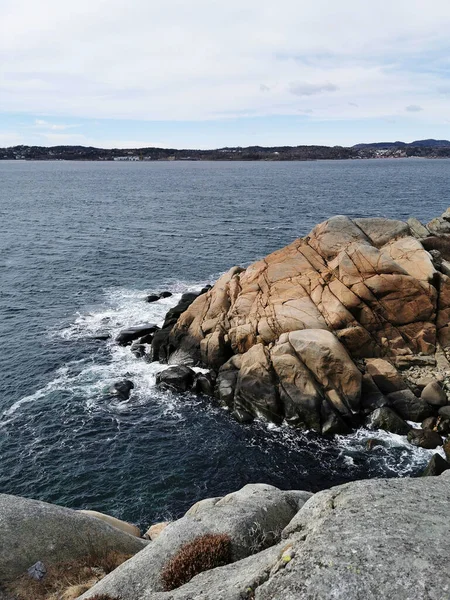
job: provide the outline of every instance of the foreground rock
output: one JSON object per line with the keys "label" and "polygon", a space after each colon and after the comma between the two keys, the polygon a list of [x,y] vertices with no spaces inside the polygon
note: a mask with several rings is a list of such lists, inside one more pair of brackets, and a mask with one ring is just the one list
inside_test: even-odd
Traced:
{"label": "foreground rock", "polygon": [[7,581],[22,574],[36,562],[41,561],[47,566],[56,562],[70,561],[87,555],[94,552],[101,554],[112,550],[126,554],[134,554],[144,548],[147,542],[122,531],[101,520],[73,510],[38,501],[4,494],[0,494],[0,571],[3,581]]}
{"label": "foreground rock", "polygon": [[272,486],[260,484],[246,485],[239,491],[220,498],[204,500],[193,506],[183,518],[168,525],[146,549],[122,565],[81,597],[89,598],[99,594],[108,594],[119,597],[123,600],[133,600],[146,597],[150,592],[163,592],[161,572],[169,559],[175,555],[181,546],[206,533],[227,533],[231,539],[233,560],[239,560],[277,543],[280,539],[282,530],[291,520],[311,494],[307,492],[295,491],[281,491]]}
{"label": "foreground rock", "polygon": [[[447,558],[450,551],[450,470],[438,477],[360,481],[338,486],[316,494],[306,501],[298,492],[291,492],[291,498],[269,486],[249,486],[222,499],[208,499],[197,504],[180,520],[170,525],[143,551],[125,563],[80,598],[85,599],[104,593],[127,600],[275,600],[361,600],[393,599],[398,600],[439,600],[450,593],[450,573],[447,566]],[[165,563],[184,542],[210,530],[229,531],[233,540],[235,562],[197,575],[189,582],[170,592],[163,592],[158,574]],[[296,512],[283,529],[281,542],[278,535],[267,541],[271,546],[265,550],[251,545],[248,533],[254,515],[262,533],[275,526],[275,532],[291,511]],[[254,512],[258,503],[263,512]],[[298,509],[292,509],[298,497]],[[264,508],[269,513],[263,518]]]}
{"label": "foreground rock", "polygon": [[[379,218],[353,219],[343,216],[334,217],[314,228],[310,234],[244,269],[233,267],[219,279],[212,289],[192,300],[185,310],[182,306],[167,316],[170,327],[158,342],[158,356],[170,363],[205,366],[217,371],[216,396],[239,418],[262,416],[275,422],[286,421],[294,426],[326,433],[345,432],[372,411],[387,405],[403,419],[418,421],[437,414],[439,407],[447,408],[446,389],[450,389],[450,366],[445,353],[450,351],[450,278],[446,273],[445,261],[430,239],[441,239],[440,247],[450,247],[449,223],[445,215],[428,228],[413,219],[407,222]],[[443,374],[444,387],[431,376],[438,367]],[[370,387],[370,403],[362,397],[363,386]],[[425,386],[416,385],[417,378],[427,382]]]}

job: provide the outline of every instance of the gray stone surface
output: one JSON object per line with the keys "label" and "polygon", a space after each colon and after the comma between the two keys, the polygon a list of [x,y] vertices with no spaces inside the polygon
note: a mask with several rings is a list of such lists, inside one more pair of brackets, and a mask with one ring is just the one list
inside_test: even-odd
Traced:
{"label": "gray stone surface", "polygon": [[100,520],[73,510],[38,501],[0,493],[0,582],[9,580],[23,573],[38,561],[42,561],[46,567],[55,562],[68,561],[97,551],[102,553],[108,549],[134,555],[149,543],[114,528]]}
{"label": "gray stone surface", "polygon": [[171,524],[142,552],[120,566],[80,598],[89,598],[96,594],[109,594],[113,596],[120,596],[121,600],[135,600],[153,592],[162,592],[161,571],[169,559],[175,555],[181,546],[206,533],[225,533],[231,536],[232,544],[232,552],[235,560],[239,560],[279,541],[282,529],[286,526],[303,504],[310,496],[309,492],[293,491],[281,491],[272,486],[263,484],[251,484],[216,501],[199,503],[181,519]]}
{"label": "gray stone surface", "polygon": [[295,517],[283,534],[292,541],[296,554],[290,563],[256,590],[256,600],[442,600],[450,597],[450,571],[448,567],[450,542],[450,470],[440,476],[417,479],[374,480],[350,483],[316,494]]}

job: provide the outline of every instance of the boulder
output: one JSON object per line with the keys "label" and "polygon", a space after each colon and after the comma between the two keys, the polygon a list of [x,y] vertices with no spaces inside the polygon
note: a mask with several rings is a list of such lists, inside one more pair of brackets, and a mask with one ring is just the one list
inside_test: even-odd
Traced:
{"label": "boulder", "polygon": [[213,372],[206,373],[200,373],[196,374],[193,388],[196,393],[208,396],[214,396],[214,390],[216,378]]}
{"label": "boulder", "polygon": [[426,429],[437,430],[434,428],[436,428],[438,421],[438,417],[434,416],[432,417],[428,417],[423,421],[421,425],[422,429]]}
{"label": "boulder", "polygon": [[157,374],[156,379],[156,384],[162,388],[180,392],[185,392],[191,389],[194,383],[195,377],[195,372],[190,368],[186,366],[172,366]]}
{"label": "boulder", "polygon": [[362,376],[361,401],[362,413],[368,414],[376,409],[387,405],[388,401],[385,395],[380,390],[370,375],[367,373]]}
{"label": "boulder", "polygon": [[148,528],[147,532],[144,534],[144,538],[147,539],[154,541],[170,523],[171,522],[160,522],[154,524]]}
{"label": "boulder", "polygon": [[151,303],[158,301],[160,298],[160,296],[156,294],[151,294],[146,297],[146,302]]}
{"label": "boulder", "polygon": [[444,417],[442,418],[450,419],[450,406],[448,405],[446,406],[440,407],[438,411],[439,416]]}
{"label": "boulder", "polygon": [[438,476],[450,468],[450,464],[436,452],[430,460],[427,466],[421,475],[424,477],[427,476]]}
{"label": "boulder", "polygon": [[282,530],[311,495],[307,492],[297,491],[282,491],[272,486],[261,484],[252,484],[213,502],[201,503],[195,511],[188,512],[183,518],[168,525],[156,539],[141,553],[117,568],[80,598],[89,598],[102,594],[108,594],[119,597],[123,600],[151,597],[152,592],[162,592],[161,571],[167,563],[177,552],[181,546],[206,533],[224,533],[230,536],[232,549],[233,560],[239,560],[275,544],[279,542]]}
{"label": "boulder", "polygon": [[446,394],[442,388],[436,380],[432,382],[427,384],[423,389],[421,393],[421,398],[429,404],[433,406],[445,406],[448,402]]}
{"label": "boulder", "polygon": [[146,347],[144,344],[140,343],[140,340],[136,340],[131,344],[130,349],[131,351],[136,358],[143,358],[146,354]]}
{"label": "boulder", "polygon": [[116,341],[119,345],[124,346],[130,345],[135,340],[147,334],[156,332],[160,328],[154,324],[145,324],[142,325],[131,327],[124,329],[120,332],[116,338]]}
{"label": "boulder", "polygon": [[408,388],[406,382],[394,366],[386,360],[382,359],[370,359],[366,361],[367,373],[371,376],[373,381],[382,393],[387,394]]}
{"label": "boulder", "polygon": [[421,422],[426,418],[433,415],[433,411],[429,404],[422,399],[415,396],[411,390],[406,389],[391,393],[387,396],[389,404],[403,419],[417,422]]}
{"label": "boulder", "polygon": [[380,429],[401,435],[405,435],[409,432],[411,428],[395,411],[388,407],[386,406],[377,409],[368,416],[366,422],[366,426],[370,429]]}
{"label": "boulder", "polygon": [[0,494],[0,571],[3,582],[12,579],[22,574],[39,560],[47,567],[58,562],[70,561],[84,557],[94,552],[102,554],[108,551],[115,551],[127,554],[135,554],[144,548],[147,542],[108,524],[102,520],[77,511],[34,500],[4,494]]}
{"label": "boulder", "polygon": [[118,519],[114,517],[97,511],[91,510],[87,510],[83,509],[78,511],[77,512],[99,519],[117,529],[124,532],[139,538],[141,537],[141,533],[139,528],[135,525]]}
{"label": "boulder", "polygon": [[159,298],[162,299],[170,297],[174,294],[173,293],[169,291],[164,291],[159,294]]}
{"label": "boulder", "polygon": [[406,436],[408,440],[412,445],[421,447],[427,449],[434,449],[442,444],[442,439],[440,435],[435,431],[428,429],[411,429]]}

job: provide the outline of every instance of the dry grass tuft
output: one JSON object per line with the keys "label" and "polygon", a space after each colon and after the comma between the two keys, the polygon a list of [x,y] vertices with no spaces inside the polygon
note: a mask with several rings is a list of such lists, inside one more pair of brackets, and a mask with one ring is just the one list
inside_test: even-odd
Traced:
{"label": "dry grass tuft", "polygon": [[[47,567],[47,573],[41,581],[36,581],[25,574],[9,584],[8,590],[18,600],[73,600],[93,586],[105,576],[131,557],[133,555],[127,555],[113,551],[106,551],[102,553],[91,553],[82,559],[58,563]],[[106,595],[95,596],[96,600],[118,600]]]}
{"label": "dry grass tuft", "polygon": [[174,557],[167,563],[162,572],[161,576],[165,590],[169,591],[177,588],[191,580],[195,575],[208,570],[228,564],[232,561],[231,550],[231,539],[228,535],[222,534],[207,534],[194,539],[193,541],[182,546]]}

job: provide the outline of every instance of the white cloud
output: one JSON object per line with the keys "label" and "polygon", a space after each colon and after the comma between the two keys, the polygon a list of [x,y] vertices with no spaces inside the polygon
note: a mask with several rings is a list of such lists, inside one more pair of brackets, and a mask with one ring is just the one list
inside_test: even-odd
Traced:
{"label": "white cloud", "polygon": [[409,105],[405,107],[405,110],[409,112],[420,112],[424,109],[420,106],[418,105]]}
{"label": "white cloud", "polygon": [[333,92],[338,90],[337,86],[328,82],[329,83],[321,83],[295,82],[291,82],[289,85],[289,90],[291,94],[298,96],[310,96],[327,92]]}
{"label": "white cloud", "polygon": [[448,98],[442,90],[450,89],[446,68],[441,68],[449,53],[450,3],[446,0],[396,0],[369,3],[356,0],[301,2],[297,0],[230,0],[223,2],[208,0],[173,0],[163,3],[135,0],[127,4],[122,0],[40,0],[16,0],[0,3],[0,111],[49,115],[49,121],[36,126],[51,132],[64,131],[73,126],[59,124],[57,117],[162,120],[196,120],[248,115],[288,115],[313,110],[309,119],[354,119],[357,104],[357,118],[383,118],[404,115],[412,96],[426,109],[417,118],[443,122],[448,115]]}
{"label": "white cloud", "polygon": [[35,119],[35,127],[39,129],[45,129],[55,131],[61,131],[76,128],[80,126],[76,124],[54,124],[42,119]]}

